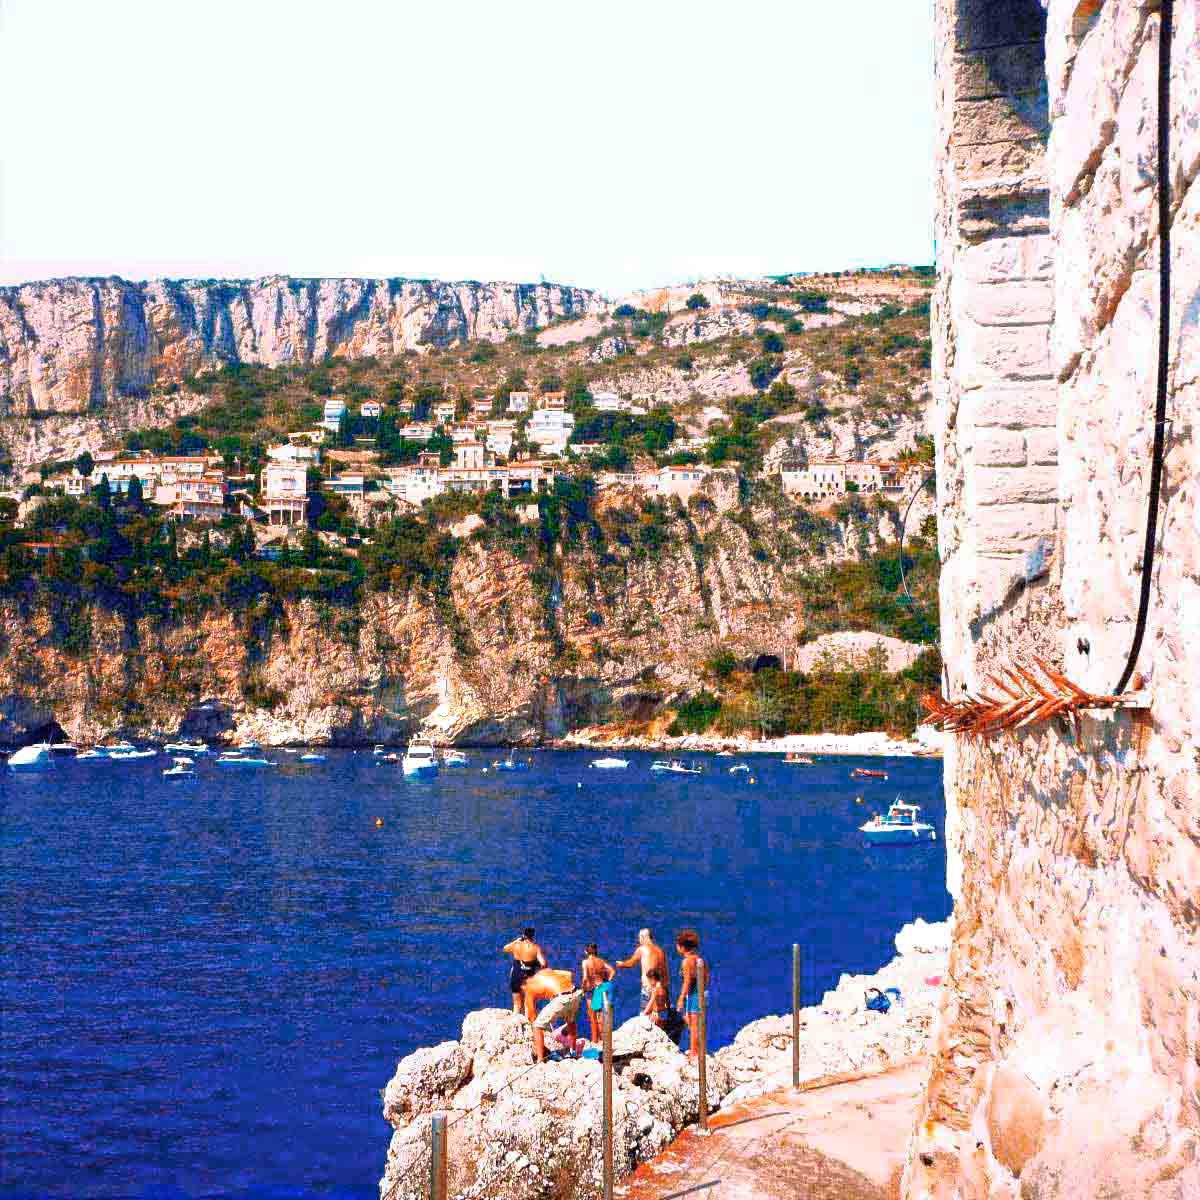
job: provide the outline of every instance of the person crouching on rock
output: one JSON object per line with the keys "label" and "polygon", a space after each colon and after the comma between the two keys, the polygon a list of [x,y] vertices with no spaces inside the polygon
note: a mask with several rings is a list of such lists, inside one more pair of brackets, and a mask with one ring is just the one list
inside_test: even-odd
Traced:
{"label": "person crouching on rock", "polygon": [[[536,1060],[540,1063],[546,1061],[545,1031],[556,1021],[561,1020],[565,1023],[568,1045],[574,1046],[577,1035],[577,1020],[584,996],[584,992],[575,986],[573,973],[565,970],[541,969],[526,982],[524,989],[526,1015],[533,1024],[533,1047]],[[540,1014],[535,1013],[538,1000],[546,1002]]]}
{"label": "person crouching on rock", "polygon": [[611,995],[611,981],[616,973],[614,967],[598,955],[597,943],[589,943],[585,949],[585,956],[581,964],[582,988],[588,999],[588,1015],[592,1042],[600,1042],[602,1034],[604,999],[606,995]]}
{"label": "person crouching on rock", "polygon": [[520,1012],[524,1005],[523,990],[527,981],[540,969],[546,968],[547,962],[541,948],[535,941],[535,928],[526,926],[519,938],[515,939],[504,946],[502,953],[511,955],[513,959],[509,980],[512,997],[512,1009],[514,1013]]}

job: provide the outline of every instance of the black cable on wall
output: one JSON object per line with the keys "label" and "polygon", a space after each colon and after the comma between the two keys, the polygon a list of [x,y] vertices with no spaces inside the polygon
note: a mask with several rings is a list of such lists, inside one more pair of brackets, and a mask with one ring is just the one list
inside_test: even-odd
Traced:
{"label": "black cable on wall", "polygon": [[1158,513],[1165,453],[1166,412],[1168,395],[1170,308],[1170,183],[1169,161],[1170,77],[1173,0],[1160,0],[1157,135],[1158,214],[1160,261],[1158,369],[1153,447],[1144,552],[1142,561],[1139,606],[1132,644],[1123,672],[1115,689],[1116,694],[1123,692],[1131,678],[1141,650],[1147,621],[1156,548]]}

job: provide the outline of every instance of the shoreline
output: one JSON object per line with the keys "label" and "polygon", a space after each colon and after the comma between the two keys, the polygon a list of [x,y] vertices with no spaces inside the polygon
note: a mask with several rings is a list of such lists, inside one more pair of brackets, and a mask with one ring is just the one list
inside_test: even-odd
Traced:
{"label": "shoreline", "polygon": [[943,735],[929,726],[921,726],[908,738],[899,738],[881,731],[846,734],[794,734],[768,739],[691,734],[678,737],[610,734],[601,727],[580,730],[546,744],[553,749],[634,750],[669,753],[713,753],[725,750],[738,754],[780,754],[793,753],[834,756],[916,757],[939,758],[943,756]]}

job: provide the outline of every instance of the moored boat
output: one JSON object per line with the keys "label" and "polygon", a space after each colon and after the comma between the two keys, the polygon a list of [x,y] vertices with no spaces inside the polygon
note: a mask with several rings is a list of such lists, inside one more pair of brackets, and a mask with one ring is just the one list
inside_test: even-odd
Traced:
{"label": "moored boat", "polygon": [[53,767],[51,748],[48,743],[37,743],[17,749],[8,757],[8,770],[18,773],[29,773],[43,771]]}
{"label": "moored boat", "polygon": [[702,773],[701,768],[694,763],[686,763],[680,758],[668,760],[656,760],[650,767],[651,772],[660,773],[670,773],[696,775]]}
{"label": "moored boat", "polygon": [[447,767],[465,767],[469,764],[467,757],[462,751],[454,749],[448,749],[443,751],[441,758],[441,765]]}
{"label": "moored boat", "polygon": [[606,757],[593,760],[590,764],[590,768],[601,769],[622,769],[627,768],[629,764],[629,760],[616,757]]}
{"label": "moored boat", "polygon": [[816,761],[809,756],[799,754],[794,752],[790,752],[784,756],[783,762],[787,765],[814,766]]}
{"label": "moored boat", "polygon": [[522,771],[527,770],[530,764],[528,760],[523,760],[515,758],[511,753],[505,760],[497,760],[492,763],[494,769],[502,771]]}
{"label": "moored boat", "polygon": [[300,755],[298,761],[309,763],[322,763],[327,761],[327,757],[324,753],[310,751]]}
{"label": "moored boat", "polygon": [[885,845],[911,845],[926,841],[935,841],[937,836],[933,826],[919,820],[920,806],[904,803],[898,798],[889,808],[885,817],[876,816],[859,828],[868,844]]}
{"label": "moored boat", "polygon": [[875,778],[887,780],[888,776],[886,772],[862,767],[856,767],[850,773],[852,778]]}
{"label": "moored boat", "polygon": [[210,749],[204,742],[195,742],[179,741],[165,744],[163,748],[165,753],[192,757],[207,755]]}
{"label": "moored boat", "polygon": [[164,769],[162,773],[163,777],[169,779],[187,779],[196,777],[193,760],[189,757],[183,756],[178,756],[173,759],[173,765],[169,768]]}
{"label": "moored boat", "polygon": [[237,751],[230,751],[222,754],[215,762],[219,767],[252,769],[272,767],[276,765],[273,761],[260,757],[251,755]]}
{"label": "moored boat", "polygon": [[438,764],[436,752],[431,743],[422,739],[415,739],[409,743],[402,759],[402,771],[407,778],[434,778],[438,772]]}
{"label": "moored boat", "polygon": [[729,774],[743,773],[747,773],[751,770],[747,764],[739,763],[729,768]]}
{"label": "moored boat", "polygon": [[110,750],[107,757],[112,761],[131,761],[157,757],[159,751],[152,749],[140,749],[132,748],[127,750]]}

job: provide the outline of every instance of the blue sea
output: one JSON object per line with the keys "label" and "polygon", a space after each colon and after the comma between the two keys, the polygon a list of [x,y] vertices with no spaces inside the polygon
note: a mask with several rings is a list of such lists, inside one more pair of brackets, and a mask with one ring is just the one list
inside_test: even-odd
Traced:
{"label": "blue sea", "polygon": [[[390,1134],[378,1099],[399,1058],[421,1045],[457,1037],[464,1012],[486,1005],[510,1006],[502,944],[532,923],[553,965],[577,968],[585,943],[595,940],[608,959],[631,954],[639,927],[648,925],[666,946],[685,924],[698,928],[712,971],[710,1045],[720,1046],[751,1018],[789,1009],[791,943],[803,947],[803,995],[810,1004],[844,972],[873,971],[893,955],[893,934],[912,918],[941,919],[949,913],[943,843],[900,850],[865,849],[856,828],[901,792],[943,829],[940,761],[825,758],[814,768],[787,767],[778,756],[749,756],[753,775],[729,775],[734,759],[702,756],[703,776],[652,776],[650,755],[632,754],[628,771],[590,770],[591,752],[537,752],[527,773],[481,772],[495,753],[473,751],[471,766],[412,783],[365,752],[335,751],[311,770],[276,751],[277,770],[239,774],[204,765],[195,784],[162,780],[163,759],[121,764],[60,762],[46,776],[0,776],[0,1195],[84,1197],[374,1197]],[[625,970],[615,986],[618,1021],[636,1011],[638,973]],[[888,782],[850,779],[859,764],[888,770]]]}

